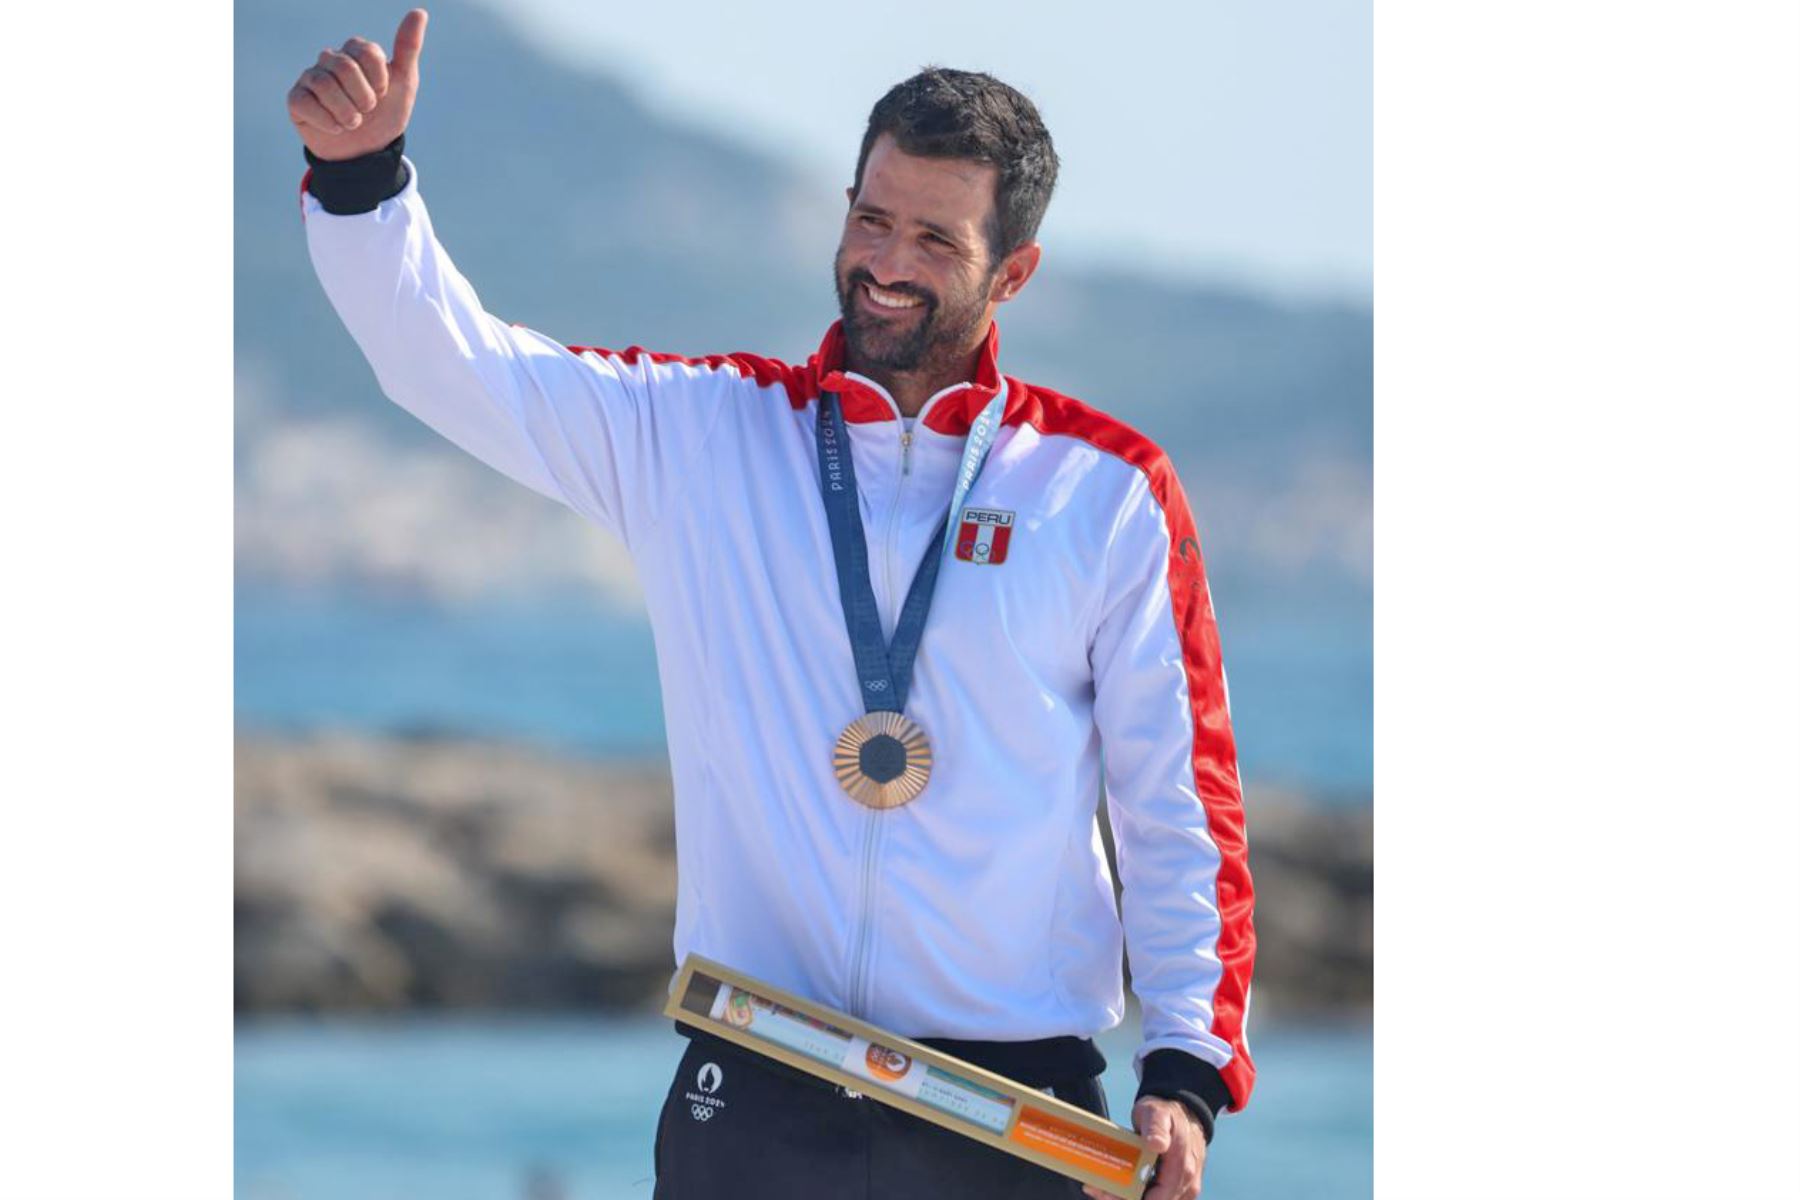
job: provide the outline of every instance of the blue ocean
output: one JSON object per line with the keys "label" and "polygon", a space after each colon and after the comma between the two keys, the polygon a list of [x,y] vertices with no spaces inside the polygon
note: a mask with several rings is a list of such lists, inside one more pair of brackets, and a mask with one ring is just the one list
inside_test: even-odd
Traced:
{"label": "blue ocean", "polygon": [[[236,711],[240,730],[296,731],[328,727],[513,738],[588,756],[662,757],[666,750],[650,626],[641,615],[612,613],[581,603],[492,604],[452,608],[331,594],[246,588],[237,592],[235,620]],[[1372,775],[1371,720],[1372,655],[1367,622],[1235,621],[1222,614],[1233,720],[1246,781],[1300,787],[1324,801],[1367,802]]]}
{"label": "blue ocean", "polygon": [[[598,1200],[651,1196],[653,1124],[685,1042],[661,1019],[353,1020],[241,1020],[236,1037],[235,1195],[243,1200]],[[1372,1195],[1372,1039],[1366,1025],[1277,1027],[1250,1030],[1259,1079],[1251,1107],[1224,1119],[1206,1171],[1204,1194],[1209,1200],[1357,1200]],[[1100,1039],[1110,1064],[1105,1084],[1115,1114],[1127,1112],[1135,1089],[1129,1063],[1137,1032],[1127,1024]]]}

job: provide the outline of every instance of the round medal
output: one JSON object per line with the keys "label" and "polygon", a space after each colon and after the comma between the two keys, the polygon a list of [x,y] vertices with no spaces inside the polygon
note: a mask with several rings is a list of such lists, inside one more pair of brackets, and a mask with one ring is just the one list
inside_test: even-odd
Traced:
{"label": "round medal", "polygon": [[922,728],[899,712],[875,711],[858,718],[845,728],[834,748],[833,767],[841,786],[856,801],[876,810],[902,806],[920,795],[929,780],[932,762],[931,748]]}

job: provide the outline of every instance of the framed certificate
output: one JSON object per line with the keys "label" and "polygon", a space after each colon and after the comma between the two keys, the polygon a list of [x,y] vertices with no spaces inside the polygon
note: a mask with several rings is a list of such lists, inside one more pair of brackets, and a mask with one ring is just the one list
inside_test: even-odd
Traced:
{"label": "framed certificate", "polygon": [[1072,1104],[764,983],[698,955],[689,955],[681,967],[664,1014],[684,1023],[1063,1175],[1129,1200],[1140,1200],[1156,1157],[1139,1136]]}

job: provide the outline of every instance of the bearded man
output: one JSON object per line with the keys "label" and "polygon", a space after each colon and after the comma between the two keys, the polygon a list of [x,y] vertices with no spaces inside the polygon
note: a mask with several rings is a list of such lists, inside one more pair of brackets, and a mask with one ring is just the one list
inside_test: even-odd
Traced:
{"label": "bearded man", "polygon": [[[489,314],[435,237],[403,136],[417,95],[426,14],[414,9],[399,26],[392,55],[357,37],[304,71],[287,98],[311,168],[301,190],[306,237],[323,288],[389,397],[470,454],[621,537],[640,571],[656,641],[675,791],[679,885],[675,959],[697,953],[1106,1115],[1095,1036],[1123,1018],[1122,948],[1144,1013],[1133,1124],[1159,1154],[1151,1200],[1194,1197],[1218,1115],[1246,1104],[1255,1074],[1243,1034],[1255,941],[1242,805],[1216,626],[1188,501],[1166,456],[1139,432],[1075,399],[1000,372],[994,310],[1023,291],[1041,261],[1036,234],[1059,167],[1049,134],[1029,99],[986,74],[932,68],[895,86],[873,107],[856,166],[834,272],[841,317],[804,364],[744,353],[698,358],[567,345]],[[1071,1196],[1071,1180],[687,1028],[690,1043],[665,1100],[655,1146],[656,1196]],[[1103,779],[1123,890],[1117,906],[1094,804]]]}

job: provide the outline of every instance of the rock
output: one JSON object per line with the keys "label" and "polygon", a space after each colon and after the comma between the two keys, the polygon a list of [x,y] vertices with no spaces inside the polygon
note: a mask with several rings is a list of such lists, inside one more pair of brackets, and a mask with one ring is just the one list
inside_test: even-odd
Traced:
{"label": "rock", "polygon": [[[236,745],[236,1001],[239,1011],[454,1009],[629,1009],[659,1006],[671,971],[676,880],[671,786],[664,763],[597,763],[509,744],[445,739],[328,735],[302,738],[245,736]],[[1294,794],[1252,794],[1247,802],[1259,941],[1257,1007],[1317,1009],[1368,1005],[1371,994],[1371,822],[1367,804],[1320,807]]]}

